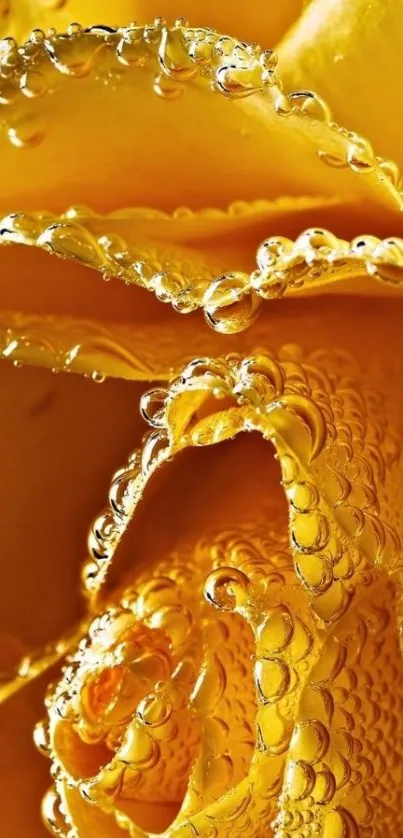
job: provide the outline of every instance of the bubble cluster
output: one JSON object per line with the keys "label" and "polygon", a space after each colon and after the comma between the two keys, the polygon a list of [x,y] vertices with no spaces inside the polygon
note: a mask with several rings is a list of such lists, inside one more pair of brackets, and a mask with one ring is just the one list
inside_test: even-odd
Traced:
{"label": "bubble cluster", "polygon": [[[160,302],[170,304],[177,311],[185,315],[201,308],[209,325],[220,334],[236,334],[250,327],[258,315],[262,302],[348,278],[365,276],[397,288],[401,287],[403,276],[403,240],[397,237],[382,240],[373,236],[360,236],[348,242],[323,229],[307,229],[295,241],[282,237],[273,237],[262,242],[256,254],[257,269],[249,273],[238,271],[224,272],[223,260],[210,256],[207,261],[201,252],[189,246],[146,242],[135,245],[120,235],[108,233],[108,216],[103,219],[104,233],[95,233],[90,225],[93,215],[90,210],[73,208],[60,216],[38,213],[14,213],[2,218],[0,225],[0,244],[22,244],[35,246],[60,257],[75,260],[102,273],[104,279],[119,278],[129,285],[142,287],[154,294]],[[28,122],[12,129],[17,144],[20,130],[33,130],[31,141],[35,142],[35,124]],[[235,216],[235,205],[226,215]]]}
{"label": "bubble cluster", "polygon": [[[278,354],[193,360],[167,389],[158,386],[143,397],[142,412],[152,432],[115,478],[111,488],[109,509],[96,521],[90,541],[92,556],[87,568],[87,590],[93,609],[99,612],[47,699],[48,722],[37,727],[37,748],[52,759],[56,791],[44,803],[45,822],[60,835],[60,818],[79,831],[97,811],[105,830],[120,827],[139,838],[157,832],[173,838],[191,835],[259,838],[263,829],[277,838],[384,836],[401,827],[403,670],[397,630],[396,583],[389,575],[400,542],[382,498],[400,457],[382,400],[376,393],[363,391],[346,375],[338,353],[306,355],[296,346],[287,346]],[[262,516],[258,504],[253,522],[246,516],[228,529],[204,528],[199,540],[184,532],[167,555],[139,556],[120,586],[101,594],[114,553],[155,470],[188,445],[210,445],[246,429],[260,430],[276,447],[290,516],[290,530]],[[234,400],[224,419],[221,398]],[[158,829],[153,811],[158,802]]]}

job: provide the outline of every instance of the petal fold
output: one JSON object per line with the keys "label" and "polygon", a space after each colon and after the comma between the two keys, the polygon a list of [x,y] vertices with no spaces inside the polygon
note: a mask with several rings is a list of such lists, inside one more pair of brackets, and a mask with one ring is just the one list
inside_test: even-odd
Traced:
{"label": "petal fold", "polygon": [[[84,824],[94,808],[140,838],[155,831],[155,815],[144,805],[157,800],[168,821],[158,823],[164,836],[210,835],[212,821],[224,837],[239,832],[259,837],[262,823],[271,824],[276,838],[283,838],[290,823],[312,822],[325,833],[349,828],[353,835],[378,820],[387,831],[399,816],[401,754],[403,747],[398,720],[401,697],[397,685],[392,699],[391,673],[401,682],[398,643],[402,521],[397,497],[401,469],[400,420],[400,365],[389,364],[395,348],[383,346],[381,366],[374,345],[362,367],[343,348],[335,349],[327,328],[322,322],[324,349],[311,352],[290,344],[275,352],[194,359],[167,388],[152,389],[142,399],[142,412],[150,426],[150,433],[113,478],[108,507],[94,523],[83,577],[95,618],[86,641],[77,648],[49,702],[49,752],[58,776],[57,784],[71,825]],[[66,799],[65,788],[76,789],[87,802],[78,809]],[[389,793],[385,806],[382,783],[387,771]],[[168,750],[175,729],[175,751]]]}
{"label": "petal fold", "polygon": [[94,209],[104,211],[143,205],[170,211],[180,205],[195,209],[212,204],[221,208],[237,200],[271,199],[286,194],[340,195],[366,202],[374,217],[381,208],[401,209],[397,167],[377,156],[368,142],[336,124],[322,97],[306,90],[284,94],[276,69],[276,57],[272,52],[205,29],[190,28],[181,21],[171,28],[159,21],[149,25],[117,29],[96,27],[86,30],[73,24],[65,35],[34,33],[20,51],[12,40],[2,42],[2,73],[0,87],[2,133],[0,144],[3,187],[1,205],[6,213],[17,206],[35,210],[39,202],[49,210],[60,212],[69,204],[87,203],[89,195]]}

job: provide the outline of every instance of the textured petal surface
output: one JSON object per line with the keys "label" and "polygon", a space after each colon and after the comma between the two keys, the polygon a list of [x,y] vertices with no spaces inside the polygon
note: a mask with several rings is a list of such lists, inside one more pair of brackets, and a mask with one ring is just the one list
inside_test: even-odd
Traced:
{"label": "textured petal surface", "polygon": [[[98,613],[87,638],[76,650],[49,704],[48,753],[60,771],[56,786],[65,803],[67,785],[88,801],[76,808],[73,798],[67,809],[70,823],[84,829],[94,807],[140,837],[162,829],[165,836],[211,835],[211,824],[221,836],[270,834],[285,838],[289,827],[311,822],[324,835],[386,834],[400,822],[403,739],[400,719],[403,700],[398,630],[400,620],[402,515],[400,509],[401,435],[401,362],[391,341],[363,347],[370,324],[364,316],[359,348],[349,354],[349,329],[332,345],[339,318],[329,311],[317,321],[313,352],[295,345],[251,355],[196,359],[186,366],[168,389],[151,390],[141,402],[152,431],[111,482],[110,505],[95,522],[83,579],[92,605]],[[275,325],[277,341],[288,332],[283,321]],[[155,801],[160,817],[158,825],[146,804]],[[308,321],[293,330],[294,339],[309,325]],[[390,317],[386,321],[389,336],[395,331]]]}

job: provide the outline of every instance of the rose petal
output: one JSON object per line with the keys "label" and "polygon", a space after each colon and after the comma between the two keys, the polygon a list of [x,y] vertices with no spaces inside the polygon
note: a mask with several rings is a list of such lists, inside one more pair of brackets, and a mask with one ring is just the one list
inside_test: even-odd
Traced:
{"label": "rose petal", "polygon": [[401,207],[402,200],[396,185],[398,176],[394,167],[376,157],[370,145],[334,124],[323,101],[306,90],[284,97],[280,91],[273,54],[206,31],[179,25],[170,29],[156,25],[108,31],[95,27],[87,32],[74,25],[66,36],[52,35],[46,39],[36,32],[20,53],[11,41],[3,46],[3,74],[0,91],[3,131],[1,138],[2,207],[8,212],[11,205],[32,208],[41,204],[59,212],[64,204],[90,201],[95,209],[110,210],[136,204],[166,209],[181,205],[197,208],[211,204],[222,207],[238,199],[272,198],[284,194],[354,195],[370,207]]}
{"label": "rose petal", "polygon": [[[143,379],[165,376],[167,367],[161,367],[168,357],[178,365],[190,356],[196,339],[211,345],[200,316],[178,320],[171,307],[184,315],[203,310],[209,324],[220,333],[235,334],[249,328],[261,310],[284,294],[315,293],[337,289],[348,293],[396,294],[402,287],[403,244],[399,236],[381,240],[373,236],[357,236],[349,242],[335,234],[350,235],[359,231],[364,207],[332,200],[302,198],[232,207],[226,213],[210,210],[187,214],[178,212],[171,216],[138,210],[101,217],[84,209],[70,210],[60,217],[38,213],[13,213],[1,220],[0,241],[5,246],[0,251],[3,279],[0,290],[0,350],[6,359],[90,374]],[[296,236],[295,242],[284,234],[294,235],[314,220],[319,209],[323,221],[330,220],[334,232],[312,228]],[[379,233],[393,221],[386,212],[377,223]],[[280,227],[283,236],[275,235]]]}
{"label": "rose petal", "polygon": [[[106,709],[95,722],[83,700],[83,688],[99,666],[119,667],[152,697],[173,689],[175,711],[192,710],[202,729],[202,739],[185,796],[174,800],[181,807],[170,831],[173,836],[187,830],[208,833],[212,820],[257,836],[263,818],[274,820],[281,784],[297,805],[282,800],[278,828],[308,811],[320,824],[319,805],[335,800],[325,828],[364,826],[377,816],[388,826],[397,812],[399,788],[394,769],[401,759],[400,735],[395,736],[399,706],[379,680],[390,685],[396,675],[397,639],[394,598],[400,591],[401,510],[389,500],[398,495],[401,468],[400,423],[400,364],[395,365],[396,344],[371,330],[371,308],[363,308],[362,331],[357,343],[356,318],[346,311],[343,338],[334,339],[341,320],[325,301],[319,301],[322,314],[311,331],[298,306],[299,325],[292,334],[306,334],[314,352],[290,344],[279,351],[192,360],[168,388],[153,389],[142,400],[142,411],[152,430],[111,484],[109,506],[95,522],[90,543],[91,555],[82,575],[93,609],[104,614],[92,625],[88,641],[77,650],[49,705],[51,756],[67,781],[128,829],[153,829],[150,820],[140,821],[137,803],[159,777],[158,792],[163,796],[172,763],[160,756],[171,740],[160,721],[144,718],[142,707],[125,707],[134,691],[123,688],[122,677],[107,680]],[[161,630],[168,635],[171,671],[162,679],[154,668],[155,684],[139,682],[135,675],[136,649],[163,656],[166,641],[152,634]],[[242,656],[243,640],[238,631],[225,631],[225,615],[252,628],[254,651],[246,642],[246,658],[253,661],[257,708],[243,692],[252,681]],[[389,809],[361,775],[375,770],[379,785],[387,769],[391,792]],[[367,737],[377,764],[352,755],[352,730],[360,740]],[[289,743],[294,750],[300,716],[306,733],[301,753],[288,756]],[[109,748],[100,768],[76,768],[98,758],[104,738]],[[342,767],[362,794],[359,800],[341,780]],[[133,649],[128,620],[145,639]],[[67,746],[62,735],[66,724],[79,732]],[[388,336],[401,334],[400,325],[387,317]],[[288,331],[281,319],[274,324],[277,340]],[[253,749],[252,759],[239,751],[242,741]],[[238,724],[252,735],[251,742],[236,730]],[[378,728],[372,750],[373,715]],[[126,708],[124,731],[117,725]],[[122,620],[118,633],[112,634],[115,620]],[[326,763],[330,741],[333,763]],[[179,759],[184,752],[181,743],[174,755]],[[234,664],[240,665],[239,677],[231,671]],[[377,673],[378,658],[385,674]]]}
{"label": "rose petal", "polygon": [[398,3],[388,0],[379,0],[370,4],[363,0],[312,0],[296,24],[278,47],[281,72],[288,88],[311,86],[324,97],[333,111],[335,118],[352,129],[371,139],[380,154],[392,157],[399,165],[402,160],[401,141],[401,125],[398,106],[402,41],[401,34],[401,11]]}
{"label": "rose petal", "polygon": [[[354,835],[372,828],[374,823],[384,834],[400,828],[403,821],[400,805],[402,774],[401,760],[403,685],[403,663],[398,641],[393,585],[379,578],[375,589],[345,617],[325,644],[302,693],[288,755],[279,813],[275,821],[280,835],[284,824],[290,825],[308,819],[312,829],[321,829],[326,837],[344,833]],[[385,749],[383,745],[390,734],[390,746]],[[386,788],[385,777],[391,777]]]}

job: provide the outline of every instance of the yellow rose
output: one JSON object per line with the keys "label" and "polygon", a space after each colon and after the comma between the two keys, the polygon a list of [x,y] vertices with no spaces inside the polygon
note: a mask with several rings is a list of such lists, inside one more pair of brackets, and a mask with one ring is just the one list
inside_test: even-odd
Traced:
{"label": "yellow rose", "polygon": [[[1,250],[0,325],[4,403],[3,548],[6,558],[2,591],[0,824],[5,834],[27,838],[44,834],[39,820],[40,798],[53,777],[55,786],[44,798],[43,819],[56,836],[251,836],[347,838],[400,835],[401,820],[403,665],[398,645],[401,544],[401,327],[402,203],[397,166],[378,154],[399,156],[394,82],[399,69],[400,4],[289,2],[264,12],[256,1],[234,13],[233,4],[160,4],[161,14],[189,13],[194,29],[182,18],[167,25],[150,2],[88,3],[27,3],[3,3],[0,87]],[[79,592],[85,529],[107,495],[108,474],[137,447],[112,481],[108,508],[93,524]],[[142,443],[136,406],[148,382],[140,407],[152,430]],[[97,15],[104,24],[88,29],[73,23],[63,36],[47,27],[63,28],[76,16],[87,26]],[[35,720],[46,715],[35,731],[36,745],[52,760],[52,768],[30,745]],[[202,27],[211,24],[235,34],[225,37]],[[259,40],[264,49],[236,38]],[[268,47],[277,41],[279,61]]]}

